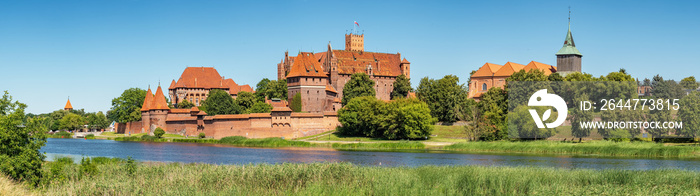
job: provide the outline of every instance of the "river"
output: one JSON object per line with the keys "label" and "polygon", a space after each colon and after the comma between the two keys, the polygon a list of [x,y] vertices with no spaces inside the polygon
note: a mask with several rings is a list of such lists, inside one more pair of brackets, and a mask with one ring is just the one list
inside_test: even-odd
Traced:
{"label": "river", "polygon": [[142,161],[197,163],[226,164],[239,164],[278,163],[347,162],[360,165],[403,166],[441,165],[471,165],[494,166],[536,166],[540,167],[605,169],[609,168],[620,169],[646,170],[653,169],[680,169],[700,171],[700,159],[662,159],[640,158],[605,158],[585,156],[551,156],[515,154],[479,154],[441,151],[413,150],[385,152],[344,151],[322,148],[257,148],[235,147],[213,144],[177,143],[125,142],[107,140],[57,139],[49,138],[46,145],[40,150],[46,153],[48,160],[63,156],[73,157],[77,160],[84,156],[95,157],[112,157],[125,158],[130,157]]}

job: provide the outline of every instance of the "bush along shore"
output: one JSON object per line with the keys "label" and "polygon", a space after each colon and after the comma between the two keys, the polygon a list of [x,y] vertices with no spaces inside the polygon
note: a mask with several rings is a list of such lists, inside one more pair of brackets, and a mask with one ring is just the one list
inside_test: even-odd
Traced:
{"label": "bush along shore", "polygon": [[37,187],[25,186],[8,181],[5,176],[0,176],[1,192],[7,191],[24,195],[32,194],[53,195],[523,195],[527,194],[542,195],[700,195],[700,173],[696,171],[674,170],[650,170],[646,171],[626,170],[559,169],[553,168],[521,167],[449,166],[393,167],[358,166],[346,163],[338,163],[229,165],[136,162],[131,159],[98,158],[83,158],[79,164],[68,158],[62,158],[52,162],[47,162],[43,168],[44,177]]}

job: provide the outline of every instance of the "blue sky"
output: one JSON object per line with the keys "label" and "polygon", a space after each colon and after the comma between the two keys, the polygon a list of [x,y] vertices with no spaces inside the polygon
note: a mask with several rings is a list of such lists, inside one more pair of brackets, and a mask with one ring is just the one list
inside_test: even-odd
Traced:
{"label": "blue sky", "polygon": [[8,90],[15,99],[29,105],[28,113],[45,113],[62,108],[69,96],[74,107],[92,112],[109,110],[112,100],[130,87],[146,88],[150,85],[155,88],[159,81],[166,88],[188,66],[213,66],[225,77],[234,79],[237,83],[254,85],[263,78],[276,79],[276,65],[287,50],[294,54],[300,51],[324,51],[329,40],[334,49],[343,49],[344,34],[353,28],[353,21],[357,21],[365,35],[366,51],[400,53],[412,63],[412,85],[417,86],[421,77],[440,78],[448,74],[455,74],[465,83],[470,72],[487,62],[503,64],[509,61],[525,64],[533,60],[556,65],[554,53],[562,46],[567,28],[568,5],[572,11],[571,27],[577,47],[583,55],[583,71],[598,76],[623,68],[639,79],[657,74],[676,80],[699,73],[700,15],[695,1],[514,1],[318,1],[314,0],[296,1],[156,1],[40,1],[0,1],[0,90]]}

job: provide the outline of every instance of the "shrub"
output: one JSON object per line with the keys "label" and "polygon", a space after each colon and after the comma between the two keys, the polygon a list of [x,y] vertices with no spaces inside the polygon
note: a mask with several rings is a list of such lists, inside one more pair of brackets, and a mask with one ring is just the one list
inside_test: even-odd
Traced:
{"label": "shrub", "polygon": [[222,143],[235,143],[244,140],[248,139],[247,138],[242,136],[231,136],[229,137],[225,137],[220,139],[219,142]]}
{"label": "shrub", "polygon": [[115,163],[123,162],[124,160],[120,158],[116,158],[102,157],[95,157],[91,159],[94,164],[101,165]]}
{"label": "shrub", "polygon": [[94,134],[89,134],[85,136],[85,139],[95,139],[95,138]]}
{"label": "shrub", "polygon": [[6,90],[5,93],[0,99],[0,171],[1,175],[6,175],[13,180],[26,182],[32,185],[38,185],[41,181],[43,173],[41,169],[44,163],[45,155],[40,152],[40,148],[45,145],[47,128],[44,124],[45,119],[40,117],[33,118],[27,117],[24,113],[26,105],[17,101],[13,102]]}
{"label": "shrub", "polygon": [[129,156],[127,159],[125,167],[126,173],[130,176],[134,176],[136,172],[136,164],[134,159]]}
{"label": "shrub", "polygon": [[141,141],[156,141],[158,138],[156,136],[144,135],[141,137]]}
{"label": "shrub", "polygon": [[198,137],[201,139],[205,138],[206,136],[204,132],[202,132],[198,134]]}
{"label": "shrub", "polygon": [[95,163],[96,162],[91,161],[91,158],[87,157],[88,158],[84,157],[81,159],[81,163],[79,167],[80,175],[80,176],[93,175],[97,174],[98,173],[97,166]]}
{"label": "shrub", "polygon": [[155,137],[159,138],[163,138],[162,137],[165,133],[165,132],[162,128],[158,127],[154,130],[153,134],[154,132]]}
{"label": "shrub", "polygon": [[60,131],[52,135],[56,138],[71,138],[72,136],[72,134],[66,131]]}

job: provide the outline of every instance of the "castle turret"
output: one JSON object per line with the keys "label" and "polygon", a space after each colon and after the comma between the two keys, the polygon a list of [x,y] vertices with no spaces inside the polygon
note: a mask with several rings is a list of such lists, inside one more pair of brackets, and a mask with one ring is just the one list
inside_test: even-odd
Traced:
{"label": "castle turret", "polygon": [[68,111],[73,110],[73,108],[69,98],[68,99],[68,100],[64,108],[64,110]]}
{"label": "castle turret", "polygon": [[356,51],[363,52],[364,50],[364,36],[362,33],[361,35],[355,34],[350,33],[345,35],[345,50],[348,51]]}

